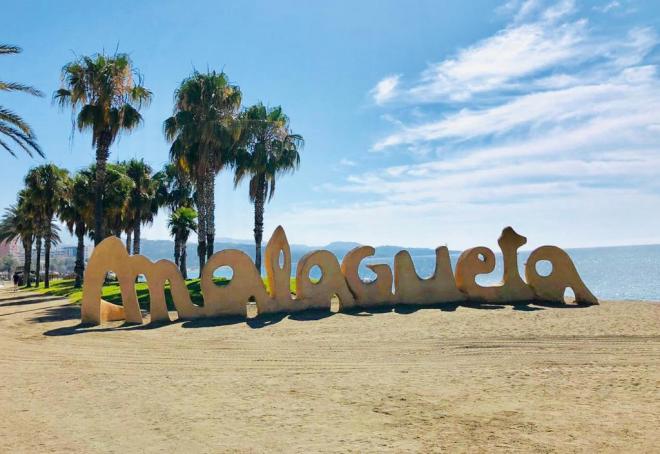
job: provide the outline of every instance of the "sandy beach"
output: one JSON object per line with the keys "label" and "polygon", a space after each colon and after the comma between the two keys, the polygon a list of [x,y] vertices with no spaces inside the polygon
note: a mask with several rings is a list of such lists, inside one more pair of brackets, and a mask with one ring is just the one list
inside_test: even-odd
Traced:
{"label": "sandy beach", "polygon": [[447,306],[429,309],[352,314],[304,314],[246,321],[182,322],[156,328],[114,325],[82,329],[78,327],[79,307],[59,298],[0,291],[0,452],[465,452],[659,452],[660,440],[660,304],[640,302],[606,302],[594,307],[488,306],[478,308]]}

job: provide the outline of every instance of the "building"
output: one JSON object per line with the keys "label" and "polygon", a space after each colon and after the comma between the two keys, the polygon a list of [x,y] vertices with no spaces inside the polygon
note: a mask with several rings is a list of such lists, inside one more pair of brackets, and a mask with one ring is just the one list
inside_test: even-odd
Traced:
{"label": "building", "polygon": [[61,248],[62,254],[65,257],[76,257],[77,249],[77,247],[73,246],[64,246]]}
{"label": "building", "polygon": [[0,258],[10,255],[21,261],[24,259],[24,251],[22,243],[19,239],[17,239],[10,241],[4,241],[0,243]]}
{"label": "building", "polygon": [[[65,245],[67,246],[59,246],[55,248],[51,251],[51,257],[68,257],[75,258],[77,254],[77,246]],[[89,244],[85,244],[84,249],[84,259],[88,261],[93,246]]]}

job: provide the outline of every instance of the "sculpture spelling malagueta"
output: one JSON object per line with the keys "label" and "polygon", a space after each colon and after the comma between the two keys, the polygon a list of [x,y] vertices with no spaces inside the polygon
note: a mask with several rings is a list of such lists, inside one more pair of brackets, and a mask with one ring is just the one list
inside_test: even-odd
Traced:
{"label": "sculpture spelling malagueta", "polygon": [[[84,323],[98,324],[107,321],[125,320],[130,323],[144,323],[135,290],[135,279],[142,274],[148,283],[150,303],[150,318],[152,322],[170,321],[165,295],[165,283],[169,282],[174,306],[179,319],[190,319],[225,316],[247,316],[247,301],[255,302],[258,314],[285,312],[290,313],[310,309],[330,309],[333,297],[339,299],[339,310],[403,304],[426,305],[472,301],[478,303],[507,303],[541,301],[563,303],[565,289],[572,289],[578,304],[598,304],[598,300],[584,284],[568,254],[556,246],[542,246],[532,251],[525,265],[525,280],[519,275],[517,250],[528,240],[507,226],[498,240],[503,259],[503,280],[497,285],[484,287],[476,283],[476,275],[493,272],[496,256],[488,247],[477,247],[466,250],[459,257],[454,276],[447,247],[437,247],[435,272],[430,278],[419,278],[409,253],[405,250],[395,254],[393,271],[388,264],[367,264],[376,275],[376,280],[365,282],[357,273],[362,260],[374,254],[374,247],[361,246],[349,251],[340,263],[331,252],[322,250],[307,253],[297,263],[295,296],[290,292],[291,253],[284,229],[280,226],[274,232],[266,247],[265,266],[268,290],[250,257],[242,251],[229,249],[217,252],[209,259],[202,270],[201,284],[203,306],[194,304],[178,269],[173,262],[167,260],[151,261],[143,256],[129,256],[121,240],[116,237],[108,237],[94,249],[84,276],[81,318]],[[119,282],[123,307],[101,300],[101,291],[106,274],[114,270]],[[232,268],[233,276],[228,284],[220,286],[213,281],[214,271],[223,265]],[[552,264],[551,273],[544,277],[537,272],[536,263],[543,260]],[[321,269],[322,277],[317,281],[310,279],[309,272],[315,265]]]}

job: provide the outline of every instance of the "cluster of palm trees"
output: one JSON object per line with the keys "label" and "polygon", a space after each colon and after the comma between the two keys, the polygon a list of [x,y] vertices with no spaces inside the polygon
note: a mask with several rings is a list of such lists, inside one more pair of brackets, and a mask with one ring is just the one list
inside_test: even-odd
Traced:
{"label": "cluster of palm trees", "polygon": [[[235,186],[249,179],[249,196],[254,205],[255,265],[261,271],[261,249],[265,203],[273,196],[277,177],[298,168],[304,139],[291,131],[289,120],[280,107],[269,108],[260,103],[246,108],[241,107],[242,93],[238,86],[230,83],[225,73],[195,71],[175,90],[173,114],[163,122],[164,135],[170,144],[170,162],[156,174],[143,160],[109,163],[110,148],[120,134],[132,131],[142,122],[141,110],[149,104],[153,95],[143,84],[142,77],[127,54],[97,55],[79,57],[62,68],[62,87],[54,93],[55,103],[73,110],[76,130],[92,132],[92,144],[96,151],[96,163],[70,177],[67,171],[49,163],[32,169],[25,180],[26,186],[19,194],[16,204],[8,208],[0,224],[0,239],[19,238],[26,251],[25,271],[30,269],[31,251],[35,242],[39,262],[42,241],[45,249],[45,286],[48,286],[49,250],[58,239],[56,219],[60,219],[78,239],[78,256],[76,262],[76,285],[80,286],[84,264],[84,237],[89,234],[97,244],[109,235],[126,236],[127,250],[135,254],[140,252],[141,226],[152,221],[159,208],[166,207],[171,210],[168,225],[175,241],[174,259],[186,278],[186,243],[192,231],[197,231],[200,270],[212,254],[215,235],[215,177],[224,169],[233,168]],[[0,106],[0,129],[6,120]],[[33,150],[41,153],[35,141]]]}
{"label": "cluster of palm trees", "polygon": [[[96,164],[91,165],[71,176],[68,171],[49,163],[31,169],[25,178],[25,187],[19,192],[17,202],[6,210],[0,221],[0,241],[21,240],[25,253],[24,270],[31,270],[32,248],[36,249],[36,270],[41,270],[41,253],[43,244],[44,260],[44,286],[49,288],[51,246],[59,242],[58,219],[77,239],[77,250],[75,268],[75,287],[81,286],[84,268],[84,244],[86,235],[95,236],[95,224],[94,213],[96,197]],[[125,233],[127,252],[140,253],[141,226],[151,222],[161,206],[182,206],[171,213],[170,226],[176,237],[187,239],[189,232],[196,229],[194,209],[188,207],[192,204],[191,191],[176,181],[173,165],[167,165],[162,171],[154,173],[151,167],[142,160],[133,159],[125,162],[107,163],[105,183],[103,189],[104,228],[108,234],[119,236]],[[177,259],[177,263],[186,275],[185,254],[183,260]],[[36,285],[40,284],[41,272],[36,272]],[[176,247],[185,249],[185,243],[178,241]]]}

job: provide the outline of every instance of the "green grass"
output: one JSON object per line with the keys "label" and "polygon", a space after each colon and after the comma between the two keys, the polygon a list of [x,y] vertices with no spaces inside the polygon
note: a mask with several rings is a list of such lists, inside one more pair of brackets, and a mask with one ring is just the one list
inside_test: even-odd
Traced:
{"label": "green grass", "polygon": [[[79,303],[82,298],[82,289],[74,289],[74,279],[58,279],[50,281],[50,288],[46,289],[41,282],[38,288],[34,287],[24,290],[29,291],[35,291],[44,295],[65,297],[74,303]],[[122,304],[119,283],[112,283],[103,286],[102,291],[102,298],[109,302],[117,304]],[[203,305],[203,297],[201,293],[200,279],[188,279],[186,283],[192,302],[197,305]],[[149,307],[149,295],[148,286],[146,282],[135,283],[136,292],[140,306],[145,309]],[[168,282],[165,287],[165,295],[168,308],[173,311],[174,307],[170,291],[170,286]],[[217,285],[227,285],[230,281],[225,278],[215,278],[214,280]],[[290,290],[295,293],[295,288],[296,282],[295,278],[290,278]],[[264,284],[268,290],[268,282],[264,277]]]}

